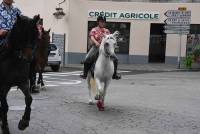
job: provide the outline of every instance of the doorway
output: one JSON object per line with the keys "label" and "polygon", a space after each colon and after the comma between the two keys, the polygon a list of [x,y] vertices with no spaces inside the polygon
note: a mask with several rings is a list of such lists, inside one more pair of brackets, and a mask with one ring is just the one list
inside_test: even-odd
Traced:
{"label": "doorway", "polygon": [[164,31],[164,24],[153,24],[155,23],[151,24],[150,34],[150,38],[149,53],[149,63],[164,63],[165,61],[166,44],[166,34],[162,31]]}

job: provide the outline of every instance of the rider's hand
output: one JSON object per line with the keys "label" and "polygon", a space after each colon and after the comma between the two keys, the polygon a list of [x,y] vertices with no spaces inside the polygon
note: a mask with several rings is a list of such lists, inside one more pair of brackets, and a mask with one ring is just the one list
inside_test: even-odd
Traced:
{"label": "rider's hand", "polygon": [[98,48],[100,45],[100,43],[97,42],[96,45]]}
{"label": "rider's hand", "polygon": [[8,30],[0,29],[0,36],[5,36],[7,34]]}

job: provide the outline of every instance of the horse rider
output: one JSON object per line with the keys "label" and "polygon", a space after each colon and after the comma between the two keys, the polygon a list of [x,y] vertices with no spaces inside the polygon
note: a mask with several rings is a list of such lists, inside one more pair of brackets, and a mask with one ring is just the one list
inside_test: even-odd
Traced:
{"label": "horse rider", "polygon": [[[106,18],[102,16],[98,16],[97,19],[97,23],[98,25],[91,30],[89,34],[90,39],[92,43],[92,46],[85,58],[84,63],[83,75],[82,73],[80,76],[81,78],[86,79],[87,77],[88,72],[93,64],[97,60],[99,52],[99,47],[103,38],[103,35],[106,34],[110,34],[110,31],[107,29],[105,27]],[[116,55],[113,55],[112,58],[113,58],[114,66],[114,73],[112,77],[112,78],[117,80],[120,79],[121,79],[121,75],[117,73],[118,59]]]}
{"label": "horse rider", "polygon": [[21,13],[21,11],[17,8],[12,5],[14,1],[12,0],[3,0],[1,4],[0,5],[0,50],[3,46],[4,48],[7,44],[7,40],[6,38],[8,33],[10,29],[12,29],[13,26],[17,18],[17,14],[20,15]]}

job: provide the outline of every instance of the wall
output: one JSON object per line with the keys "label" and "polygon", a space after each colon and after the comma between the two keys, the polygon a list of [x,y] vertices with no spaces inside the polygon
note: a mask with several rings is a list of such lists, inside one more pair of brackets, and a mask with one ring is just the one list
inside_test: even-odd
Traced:
{"label": "wall", "polygon": [[[66,15],[62,20],[58,20],[52,15],[55,11],[55,9],[60,1],[54,0],[15,0],[15,4],[20,8],[23,14],[31,17],[36,14],[40,14],[44,19],[44,23],[45,29],[51,28],[51,31],[55,33],[60,34],[66,33],[66,43],[65,45],[66,59],[65,63],[80,63],[81,60],[83,60],[86,53],[87,43],[87,26],[88,20],[96,20],[92,18],[88,18],[88,10],[92,10],[97,9],[101,10],[122,11],[156,11],[160,13],[160,18],[158,21],[146,20],[128,20],[112,19],[108,19],[108,21],[127,22],[131,23],[129,55],[118,55],[123,63],[148,63],[149,44],[150,32],[150,23],[164,23],[165,18],[164,13],[168,10],[176,10],[180,6],[186,6],[188,10],[192,10],[192,24],[199,24],[200,20],[199,14],[200,8],[200,3],[161,3],[127,2],[122,2],[100,1],[76,0],[65,0],[67,1],[60,6],[65,10]],[[178,52],[179,36],[175,35],[167,35],[166,44],[166,63],[175,63]],[[186,40],[186,36],[182,36],[182,56],[186,55],[185,54]]]}

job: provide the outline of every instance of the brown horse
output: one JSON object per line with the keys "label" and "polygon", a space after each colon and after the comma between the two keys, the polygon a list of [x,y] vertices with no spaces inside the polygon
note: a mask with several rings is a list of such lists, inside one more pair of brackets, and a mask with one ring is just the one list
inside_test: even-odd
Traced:
{"label": "brown horse", "polygon": [[38,47],[36,51],[36,72],[40,73],[39,74],[38,80],[37,81],[37,85],[40,85],[42,89],[44,86],[43,77],[42,73],[44,72],[44,69],[47,64],[48,60],[48,50],[50,42],[50,29],[47,31],[46,32],[43,28],[42,33],[41,39],[40,37],[38,40],[37,47],[38,45]]}
{"label": "brown horse", "polygon": [[34,90],[37,88],[35,82],[36,84],[36,73],[39,73],[39,76],[37,81],[37,85],[41,87],[42,88],[44,88],[43,76],[42,74],[44,71],[44,69],[47,64],[48,59],[48,55],[49,51],[48,50],[50,42],[50,29],[47,31],[46,32],[43,28],[41,35],[40,33],[41,36],[39,36],[37,41],[36,44],[35,55],[31,63],[30,76],[30,89],[33,93],[33,90],[37,91],[38,90]]}

